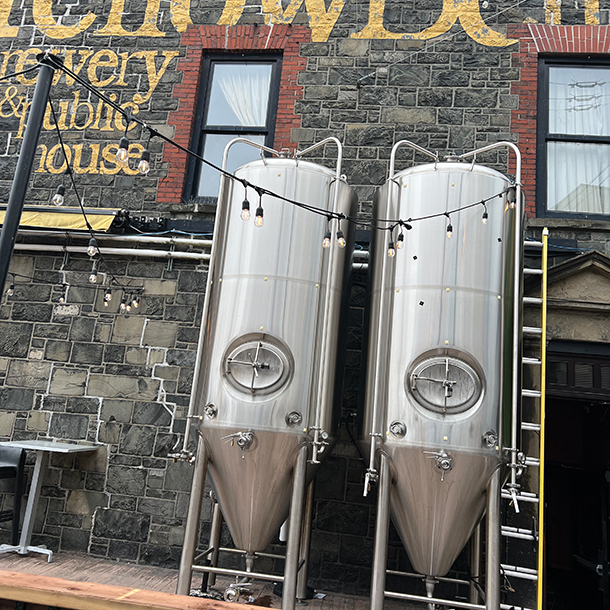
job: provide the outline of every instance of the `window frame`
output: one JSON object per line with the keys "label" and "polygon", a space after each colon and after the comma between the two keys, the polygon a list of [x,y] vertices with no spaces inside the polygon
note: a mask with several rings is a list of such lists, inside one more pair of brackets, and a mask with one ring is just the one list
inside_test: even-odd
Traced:
{"label": "window frame", "polygon": [[[282,55],[278,53],[245,53],[211,53],[206,55],[203,61],[191,137],[190,149],[199,155],[203,155],[206,134],[232,135],[236,137],[252,135],[265,135],[265,146],[273,147],[279,100],[282,65]],[[254,127],[205,125],[205,118],[209,104],[212,88],[212,77],[214,64],[221,63],[243,63],[245,62],[272,63],[272,68],[266,122],[264,128]],[[203,162],[193,156],[189,155],[184,185],[184,200],[202,203],[216,203],[217,197],[201,196],[197,195],[197,187],[199,183],[200,167]]]}
{"label": "window frame", "polygon": [[547,210],[547,182],[548,178],[547,147],[548,142],[601,143],[610,145],[610,136],[576,135],[561,134],[549,132],[549,93],[550,87],[549,83],[550,67],[586,68],[599,67],[607,68],[610,75],[610,62],[606,56],[592,55],[567,57],[561,56],[539,56],[538,67],[537,124],[537,143],[536,216],[550,218],[602,220],[610,220],[610,215]]}

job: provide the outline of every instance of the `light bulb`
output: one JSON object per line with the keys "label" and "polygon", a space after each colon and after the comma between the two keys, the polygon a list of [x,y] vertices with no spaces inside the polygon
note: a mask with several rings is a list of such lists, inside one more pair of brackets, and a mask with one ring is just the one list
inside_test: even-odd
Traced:
{"label": "light bulb", "polygon": [[145,175],[149,173],[150,169],[150,154],[148,150],[144,149],[141,154],[141,158],[138,165],[138,170],[140,174]]}
{"label": "light bulb", "polygon": [[58,302],[61,304],[65,303],[65,298],[66,297],[62,296],[60,298],[59,296]]}
{"label": "light bulb", "polygon": [[132,306],[137,309],[139,306],[140,300],[139,296],[135,296],[137,297],[134,297],[131,303]]}
{"label": "light bulb", "polygon": [[107,307],[109,303],[112,299],[112,294],[110,290],[111,289],[108,289],[105,294],[104,297],[104,306],[106,306]]}
{"label": "light bulb", "polygon": [[127,306],[126,297],[123,297],[120,304],[120,311],[123,312],[125,311]]}
{"label": "light bulb", "polygon": [[247,221],[249,220],[251,216],[250,211],[250,204],[247,198],[246,197],[242,203],[242,209],[240,215],[240,216],[243,221]]}
{"label": "light bulb", "polygon": [[262,227],[264,222],[263,216],[264,214],[263,207],[259,206],[256,211],[255,222],[255,226],[260,227]]}
{"label": "light bulb", "polygon": [[487,224],[488,218],[488,212],[486,211],[485,210],[482,216],[482,224],[485,225]]}
{"label": "light bulb", "polygon": [[404,246],[404,237],[403,233],[399,233],[397,240],[395,245],[396,249],[402,249]]}
{"label": "light bulb", "polygon": [[322,243],[322,247],[325,249],[329,248],[331,244],[331,234],[330,230],[327,230],[324,236],[323,242]]}
{"label": "light bulb", "polygon": [[388,255],[390,258],[395,256],[396,252],[393,241],[391,241],[389,242],[388,251]]}
{"label": "light bulb", "polygon": [[11,282],[8,289],[7,288],[6,294],[8,297],[12,297],[14,295],[14,291],[15,287],[13,282]]}
{"label": "light bulb", "polygon": [[125,308],[127,312],[130,312],[132,307],[131,304],[132,303],[127,303]]}
{"label": "light bulb", "polygon": [[92,257],[97,253],[98,249],[97,243],[95,238],[92,237],[89,242],[89,244],[87,250],[87,254],[91,257]]}
{"label": "light bulb", "polygon": [[452,238],[453,228],[450,222],[447,226],[447,238],[451,239]]}
{"label": "light bulb", "polygon": [[118,150],[116,154],[116,161],[120,164],[124,164],[127,160],[129,155],[128,154],[129,141],[124,135],[120,140]]}
{"label": "light bulb", "polygon": [[89,282],[92,283],[96,283],[97,281],[97,273],[93,273],[93,271],[89,277]]}
{"label": "light bulb", "polygon": [[56,194],[53,196],[52,201],[53,205],[57,206],[61,206],[64,202],[65,188],[63,184],[60,184],[57,189]]}
{"label": "light bulb", "polygon": [[343,232],[339,229],[336,234],[338,245],[341,248],[345,248],[347,243],[344,236]]}

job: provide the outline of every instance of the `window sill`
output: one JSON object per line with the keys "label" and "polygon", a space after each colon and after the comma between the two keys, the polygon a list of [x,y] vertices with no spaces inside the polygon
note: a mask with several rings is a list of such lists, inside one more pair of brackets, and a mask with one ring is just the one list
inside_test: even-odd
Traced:
{"label": "window sill", "polygon": [[587,230],[610,232],[610,220],[592,220],[584,219],[562,218],[526,218],[526,228],[542,228],[546,227],[550,229],[564,229]]}

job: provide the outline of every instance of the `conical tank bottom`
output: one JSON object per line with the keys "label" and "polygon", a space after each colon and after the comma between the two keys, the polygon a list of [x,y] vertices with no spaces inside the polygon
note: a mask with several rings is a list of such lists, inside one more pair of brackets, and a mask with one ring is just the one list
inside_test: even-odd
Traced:
{"label": "conical tank bottom", "polygon": [[435,459],[420,448],[406,447],[395,447],[390,453],[395,469],[396,483],[393,487],[391,500],[392,518],[415,570],[422,574],[433,576],[444,576],[448,572],[467,542],[485,509],[487,483],[500,462],[497,458],[479,453],[449,452],[452,458],[452,469],[444,473],[435,467]]}
{"label": "conical tank bottom", "polygon": [[301,435],[267,431],[255,431],[252,446],[244,452],[236,445],[221,439],[240,430],[229,428],[204,428],[200,430],[208,445],[211,457],[208,468],[221,510],[236,547],[250,553],[263,551],[277,533],[288,515],[293,484],[293,471],[298,448],[302,440]]}

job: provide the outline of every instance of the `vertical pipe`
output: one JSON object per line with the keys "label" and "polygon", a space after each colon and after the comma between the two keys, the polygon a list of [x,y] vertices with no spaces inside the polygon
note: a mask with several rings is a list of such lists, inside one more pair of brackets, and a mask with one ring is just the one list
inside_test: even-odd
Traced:
{"label": "vertical pipe", "polygon": [[479,600],[479,591],[474,583],[480,584],[481,572],[481,557],[482,535],[482,525],[480,521],[475,528],[471,537],[470,545],[470,576],[471,580],[469,596],[469,602],[473,604],[477,604]]}
{"label": "vertical pipe", "polygon": [[192,567],[195,549],[197,545],[199,526],[206,475],[208,456],[208,452],[203,438],[199,434],[195,465],[185,532],[184,544],[182,550],[176,593],[182,595],[189,595],[192,575]]}
{"label": "vertical pipe", "polygon": [[[222,521],[222,513],[218,502],[215,497],[213,500],[213,512],[210,536],[210,547],[213,547],[213,551],[210,558],[210,565],[216,567],[218,563],[220,540]],[[207,580],[208,588],[214,585],[216,581],[216,573],[210,573]]]}
{"label": "vertical pipe", "polygon": [[373,565],[371,588],[371,610],[382,610],[384,605],[384,594],[385,588],[390,515],[391,476],[388,459],[385,454],[380,453],[380,476],[378,490],[378,496],[374,546]]}
{"label": "vertical pipe", "polygon": [[40,69],[35,88],[20,152],[9,197],[5,216],[0,236],[0,291],[5,284],[27,190],[31,175],[39,137],[42,126],[49,94],[55,70],[52,61],[61,66],[62,61],[54,56],[48,57],[44,55],[36,57],[40,63]]}
{"label": "vertical pipe", "polygon": [[541,394],[540,401],[540,447],[539,456],[540,460],[539,473],[539,500],[538,531],[539,535],[538,544],[538,558],[537,569],[538,573],[537,592],[537,610],[542,610],[543,606],[544,590],[544,508],[545,497],[544,493],[545,475],[545,430],[546,398],[545,394],[546,380],[546,338],[547,316],[547,282],[548,276],[547,272],[548,260],[548,239],[549,233],[548,228],[544,228],[542,234],[542,269],[543,273],[542,278],[541,295],[542,299],[541,318],[541,366],[540,389]]}
{"label": "vertical pipe", "polygon": [[486,544],[486,610],[500,610],[500,514],[501,472],[499,467],[492,476],[489,482],[487,490],[487,521]]}
{"label": "vertical pipe", "polygon": [[300,601],[307,599],[307,584],[312,523],[314,499],[314,481],[312,481],[307,488],[307,493],[305,503],[305,510],[302,525],[300,556],[299,562],[302,566],[298,573],[296,598]]}
{"label": "vertical pipe", "polygon": [[308,447],[305,443],[299,450],[294,471],[294,479],[290,510],[288,538],[286,552],[285,569],[283,585],[282,610],[295,610],[297,578],[299,560],[300,534],[303,517],[303,507],[305,492]]}

